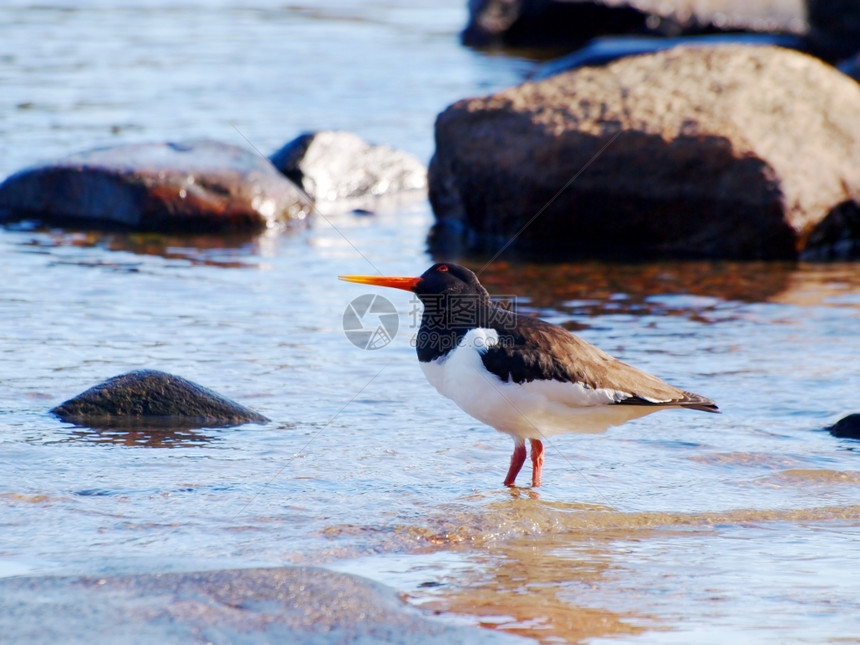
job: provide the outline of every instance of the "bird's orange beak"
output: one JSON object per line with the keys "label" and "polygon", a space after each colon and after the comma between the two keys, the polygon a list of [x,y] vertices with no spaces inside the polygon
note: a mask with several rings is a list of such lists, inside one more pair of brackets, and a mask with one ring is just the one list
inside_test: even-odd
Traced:
{"label": "bird's orange beak", "polygon": [[344,281],[355,283],[394,288],[409,291],[413,291],[416,285],[423,279],[419,277],[394,277],[363,275],[341,275],[337,277]]}

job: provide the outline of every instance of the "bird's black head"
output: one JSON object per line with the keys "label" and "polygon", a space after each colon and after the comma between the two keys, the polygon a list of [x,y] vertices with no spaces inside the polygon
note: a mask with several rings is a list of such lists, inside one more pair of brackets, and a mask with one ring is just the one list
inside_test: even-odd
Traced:
{"label": "bird's black head", "polygon": [[421,275],[419,280],[412,289],[419,297],[426,296],[437,296],[441,295],[450,296],[460,295],[475,296],[481,301],[489,301],[489,295],[485,288],[480,284],[476,275],[469,269],[460,265],[451,263],[437,263],[432,266]]}
{"label": "bird's black head", "polygon": [[466,267],[452,263],[436,263],[418,277],[405,277],[358,275],[340,275],[340,279],[349,282],[394,288],[414,292],[426,305],[429,298],[437,301],[439,297],[466,296],[471,300],[483,306],[491,304],[490,296],[487,291],[480,283],[476,275]]}

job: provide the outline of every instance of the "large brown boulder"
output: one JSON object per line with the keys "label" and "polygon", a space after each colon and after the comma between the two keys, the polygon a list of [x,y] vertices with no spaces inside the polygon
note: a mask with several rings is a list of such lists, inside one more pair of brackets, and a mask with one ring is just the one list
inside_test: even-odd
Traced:
{"label": "large brown boulder", "polygon": [[491,96],[458,101],[439,116],[436,125],[436,150],[429,169],[430,197],[439,226],[436,239],[451,241],[474,240],[493,251],[515,236],[518,247],[571,255],[657,255],[740,258],[794,258],[808,235],[830,211],[860,189],[860,86],[839,72],[804,54],[772,47],[725,46],[709,48],[681,48],[618,61],[602,68],[585,68],[507,90]]}
{"label": "large brown boulder", "polygon": [[111,225],[146,231],[226,232],[271,229],[304,220],[311,212],[312,203],[299,189],[277,171],[266,158],[238,147],[212,141],[195,141],[186,143],[130,144],[78,153],[55,162],[22,170],[8,178],[0,186],[0,220],[29,218],[61,224]]}
{"label": "large brown boulder", "polygon": [[570,50],[578,48],[594,37],[605,35],[636,35],[673,36],[723,32],[770,33],[801,33],[805,28],[803,0],[769,0],[765,2],[751,2],[747,0],[469,0],[469,21],[461,36],[465,45],[480,47],[507,47],[558,50]]}

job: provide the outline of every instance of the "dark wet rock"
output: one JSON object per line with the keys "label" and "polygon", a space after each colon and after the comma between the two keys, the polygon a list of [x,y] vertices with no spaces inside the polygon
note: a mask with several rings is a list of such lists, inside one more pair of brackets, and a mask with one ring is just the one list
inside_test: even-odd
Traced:
{"label": "dark wet rock", "polygon": [[800,33],[805,29],[802,0],[778,0],[768,3],[758,3],[741,0],[469,0],[469,21],[462,34],[463,44],[476,47],[501,47],[574,50],[595,37],[606,35],[634,35],[675,36],[725,32]]}
{"label": "dark wet rock", "polygon": [[318,202],[375,198],[396,193],[416,191],[426,194],[426,167],[411,154],[382,145],[370,144],[353,133],[341,131],[318,131],[303,134],[287,144],[270,157],[274,166]]}
{"label": "dark wet rock", "polygon": [[860,52],[860,3],[856,0],[806,0],[809,28],[808,38],[813,52],[826,60],[834,62],[846,59]]}
{"label": "dark wet rock", "polygon": [[7,219],[35,219],[52,223],[97,226],[111,225],[145,231],[176,232],[224,232],[261,230],[303,221],[311,211],[312,203],[264,158],[241,148],[212,141],[194,141],[186,143],[132,144],[93,150],[72,155],[56,162],[25,169],[7,178],[0,187],[0,214]]}
{"label": "dark wet rock", "polygon": [[541,65],[529,76],[529,81],[541,80],[563,72],[587,66],[600,66],[624,57],[658,52],[679,46],[700,47],[734,44],[757,46],[770,45],[796,49],[800,49],[804,43],[802,38],[793,34],[722,34],[669,38],[625,36],[596,38],[579,50]]}
{"label": "dark wet rock", "polygon": [[4,642],[38,645],[52,643],[168,644],[177,643],[313,643],[317,645],[388,643],[408,645],[447,645],[451,643],[525,643],[531,641],[491,631],[445,624],[428,618],[401,601],[391,589],[359,577],[308,567],[298,567],[96,577],[24,577],[0,579],[0,629]]}
{"label": "dark wet rock", "polygon": [[844,438],[860,439],[860,412],[846,416],[829,428],[829,432],[835,437]]}
{"label": "dark wet rock", "polygon": [[803,260],[846,261],[860,260],[860,201],[852,200],[837,205],[815,228],[810,235],[801,256]]}
{"label": "dark wet rock", "polygon": [[641,33],[646,31],[646,14],[633,7],[609,7],[599,2],[552,0],[469,0],[469,20],[460,37],[464,45],[482,48],[501,47],[539,49],[576,49],[595,36],[608,34]]}
{"label": "dark wet rock", "polygon": [[162,425],[166,427],[180,426],[186,428],[196,427],[238,425],[250,422],[267,422],[267,418],[208,389],[180,377],[156,370],[136,370],[107,380],[52,409],[52,413],[67,422],[98,428],[122,427],[126,425],[139,425],[142,421],[149,427]]}
{"label": "dark wet rock", "polygon": [[493,253],[516,236],[515,249],[559,256],[659,256],[763,259],[794,258],[806,237],[835,206],[860,190],[860,86],[836,70],[807,55],[774,47],[723,46],[708,48],[681,47],[659,53],[623,59],[601,68],[585,68],[506,90],[488,97],[462,100],[441,113],[436,122],[436,150],[429,169],[430,198],[437,220],[433,251],[461,244]]}

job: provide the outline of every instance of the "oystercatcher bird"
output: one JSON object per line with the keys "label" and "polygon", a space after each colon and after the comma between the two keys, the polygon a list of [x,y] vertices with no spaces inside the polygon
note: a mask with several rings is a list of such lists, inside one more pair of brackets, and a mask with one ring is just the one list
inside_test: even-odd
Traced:
{"label": "oystercatcher bird", "polygon": [[685,408],[718,413],[717,405],[706,397],[671,386],[660,379],[619,360],[563,328],[532,317],[520,316],[493,303],[488,293],[471,270],[453,263],[436,263],[419,277],[384,277],[364,275],[341,275],[342,281],[401,289],[415,293],[425,306],[417,338],[417,356],[428,382],[471,416],[512,437],[515,445],[504,485],[513,486],[527,456],[525,439],[531,443],[532,487],[540,487],[544,455],[543,438],[566,432],[595,433],[662,409]]}

